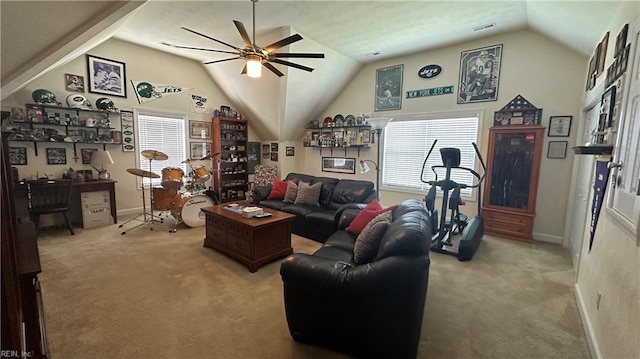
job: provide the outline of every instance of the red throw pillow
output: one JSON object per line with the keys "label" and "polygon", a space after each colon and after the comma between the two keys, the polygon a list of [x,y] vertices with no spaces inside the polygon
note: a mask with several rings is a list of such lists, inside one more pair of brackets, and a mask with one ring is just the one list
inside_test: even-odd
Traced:
{"label": "red throw pillow", "polygon": [[371,220],[380,214],[388,211],[392,210],[398,206],[387,207],[389,208],[383,208],[378,201],[375,199],[367,205],[356,217],[345,230],[356,235],[360,234],[362,231]]}
{"label": "red throw pillow", "polygon": [[[287,181],[279,180],[281,179],[275,178],[273,184],[272,189],[268,197],[268,199],[284,200],[286,195],[287,187],[288,186]],[[293,179],[292,181],[297,184],[297,179]]]}

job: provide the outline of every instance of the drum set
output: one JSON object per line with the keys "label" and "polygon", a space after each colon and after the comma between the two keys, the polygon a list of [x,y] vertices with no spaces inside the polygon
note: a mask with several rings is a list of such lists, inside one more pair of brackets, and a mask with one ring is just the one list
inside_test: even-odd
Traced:
{"label": "drum set", "polygon": [[[213,172],[209,171],[205,166],[193,166],[196,161],[210,160],[218,154],[208,155],[198,160],[187,159],[181,162],[188,165],[189,171],[186,177],[182,168],[174,167],[166,167],[161,170],[161,176],[151,171],[151,162],[155,160],[164,161],[168,159],[167,155],[159,151],[151,150],[144,150],[140,154],[149,160],[149,171],[134,168],[126,169],[130,174],[145,178],[161,178],[161,187],[151,187],[150,196],[151,210],[147,212],[144,186],[142,186],[143,212],[139,215],[123,223],[120,227],[134,220],[142,221],[139,225],[128,230],[131,230],[147,224],[165,223],[162,214],[167,210],[176,220],[175,225],[168,232],[176,232],[178,224],[183,223],[189,227],[199,227],[205,225],[205,216],[201,209],[217,204],[210,197],[205,194],[206,187],[205,183],[210,179]],[[154,211],[161,211],[160,215],[155,215]],[[127,230],[121,233],[126,234]]]}

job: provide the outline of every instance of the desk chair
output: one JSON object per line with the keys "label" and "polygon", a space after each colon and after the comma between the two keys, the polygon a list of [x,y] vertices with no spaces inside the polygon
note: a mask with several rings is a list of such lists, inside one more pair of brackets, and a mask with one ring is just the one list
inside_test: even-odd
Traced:
{"label": "desk chair", "polygon": [[70,207],[69,201],[72,182],[71,180],[36,180],[27,182],[28,194],[29,211],[31,219],[37,229],[39,226],[39,218],[41,214],[62,213],[64,217],[71,235],[75,234],[68,217],[67,212]]}

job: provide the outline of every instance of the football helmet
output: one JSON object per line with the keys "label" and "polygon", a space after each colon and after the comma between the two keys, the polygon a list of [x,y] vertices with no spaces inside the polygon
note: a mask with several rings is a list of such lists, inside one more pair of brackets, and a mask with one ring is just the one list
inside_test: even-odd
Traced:
{"label": "football helmet", "polygon": [[141,82],[136,86],[136,90],[138,94],[142,97],[146,98],[157,97],[157,98],[162,97],[160,93],[158,93],[150,83],[145,82]]}
{"label": "football helmet", "polygon": [[55,96],[51,91],[44,89],[38,89],[32,92],[32,97],[35,102],[39,104],[45,105],[58,106],[62,106],[62,104],[58,102]]}
{"label": "football helmet", "polygon": [[111,112],[119,112],[119,111],[115,106],[114,102],[110,99],[105,97],[101,97],[96,100],[96,108],[99,110]]}
{"label": "football helmet", "polygon": [[89,100],[88,100],[82,95],[76,94],[72,94],[68,96],[67,96],[66,100],[68,107],[73,108],[77,108],[85,110],[92,110],[92,106]]}

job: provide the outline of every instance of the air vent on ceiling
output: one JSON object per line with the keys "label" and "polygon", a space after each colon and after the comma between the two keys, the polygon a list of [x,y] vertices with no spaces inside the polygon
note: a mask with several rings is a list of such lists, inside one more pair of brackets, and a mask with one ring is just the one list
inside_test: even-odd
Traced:
{"label": "air vent on ceiling", "polygon": [[496,26],[496,24],[497,23],[493,22],[491,23],[490,23],[478,26],[473,28],[474,33],[475,32],[487,29],[492,28]]}
{"label": "air vent on ceiling", "polygon": [[365,54],[366,57],[370,57],[377,56],[381,53],[377,51],[375,52]]}

